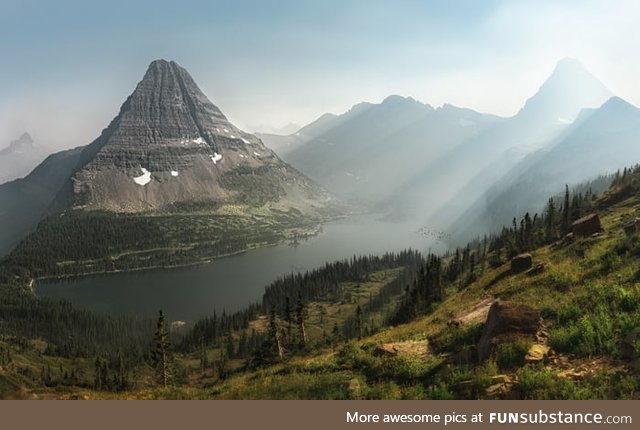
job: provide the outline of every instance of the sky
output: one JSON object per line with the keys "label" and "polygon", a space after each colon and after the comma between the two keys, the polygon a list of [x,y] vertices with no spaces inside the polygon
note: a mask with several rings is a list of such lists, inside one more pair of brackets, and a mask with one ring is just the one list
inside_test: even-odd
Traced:
{"label": "sky", "polygon": [[305,125],[326,112],[342,113],[361,101],[378,103],[390,94],[409,96],[435,107],[446,103],[504,116],[511,116],[532,96],[562,57],[577,58],[613,92],[640,107],[640,54],[640,2],[633,0],[602,1],[598,0],[482,0],[413,0],[231,1],[161,0],[59,1],[0,0],[0,148],[27,130],[37,142],[54,150],[88,144],[107,126],[154,58],[172,59],[187,69],[208,97],[238,126],[248,131],[274,131],[291,123]]}

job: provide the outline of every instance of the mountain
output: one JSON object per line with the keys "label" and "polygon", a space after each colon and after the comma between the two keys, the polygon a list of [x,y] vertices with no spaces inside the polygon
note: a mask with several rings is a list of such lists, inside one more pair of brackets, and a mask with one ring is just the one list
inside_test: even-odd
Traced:
{"label": "mountain", "polygon": [[8,252],[30,231],[34,228],[47,211],[58,192],[72,174],[80,158],[82,148],[78,148],[60,152],[49,156],[26,177],[0,185],[0,238],[0,257]]}
{"label": "mountain", "polygon": [[478,231],[489,231],[494,230],[509,222],[504,214],[522,214],[528,211],[534,212],[542,206],[550,194],[564,188],[564,184],[573,185],[596,178],[597,176],[615,172],[621,166],[630,166],[640,162],[640,109],[617,97],[612,97],[598,109],[585,109],[574,123],[561,138],[548,147],[533,153],[524,158],[488,190],[478,198],[470,208],[459,216],[450,229],[462,240],[467,239]]}
{"label": "mountain", "polygon": [[284,157],[287,153],[309,141],[321,134],[333,126],[340,122],[340,117],[330,113],[326,113],[311,123],[299,129],[294,133],[287,134],[265,133],[258,133],[257,136],[261,138],[267,146],[276,151],[279,155]]}
{"label": "mountain", "polygon": [[439,226],[450,223],[459,213],[467,210],[473,201],[527,155],[554,142],[575,120],[582,109],[599,106],[612,96],[609,90],[576,59],[560,60],[548,78],[515,115],[509,118],[501,118],[447,105],[438,108],[399,96],[390,96],[379,104],[361,103],[343,115],[327,114],[292,135],[284,136],[265,136],[265,140],[288,162],[330,190],[352,199],[359,199],[392,209],[394,218],[413,218]]}
{"label": "mountain", "polygon": [[613,95],[602,82],[593,76],[581,62],[575,59],[566,58],[559,61],[552,73],[534,96],[528,99],[516,116],[519,121],[539,123],[546,125],[552,123],[568,124],[574,121],[583,108],[599,106]]}
{"label": "mountain", "polygon": [[379,203],[391,198],[402,184],[444,154],[498,122],[499,118],[448,105],[436,108],[409,98],[398,96],[389,96],[380,104],[361,103],[341,116],[325,115],[295,134],[291,150],[282,153],[284,159],[335,193],[375,203]]}
{"label": "mountain", "polygon": [[[50,234],[57,235],[74,225],[71,235],[90,234],[109,244],[109,249],[77,251],[76,257],[98,257],[117,248],[119,254],[144,251],[147,246],[161,247],[169,254],[178,244],[189,249],[197,249],[198,256],[203,258],[240,250],[256,244],[278,240],[293,227],[308,227],[327,216],[331,198],[324,190],[282,160],[256,137],[237,128],[203,94],[187,71],[174,62],[158,60],[151,63],[145,75],[122,106],[119,113],[92,143],[72,153],[77,160],[72,169],[57,169],[66,176],[48,203],[47,212],[65,215],[51,215],[27,242],[18,248],[15,255],[24,255],[24,248],[51,241]],[[9,184],[0,192],[15,197],[16,190],[27,185],[43,186],[36,170],[22,182]],[[141,226],[149,228],[153,237],[126,237]],[[63,249],[49,251],[48,262],[69,257]],[[5,200],[2,206],[5,217],[16,218],[12,202]],[[78,248],[85,239],[79,237],[68,238]],[[110,223],[116,223],[121,231],[101,229]],[[34,228],[33,222],[26,219],[22,230]],[[57,154],[52,161],[69,159],[70,155]],[[41,210],[33,219],[44,215]]]}
{"label": "mountain", "polygon": [[612,96],[608,89],[577,60],[565,59],[558,63],[552,73],[535,94],[529,98],[517,114],[500,122],[446,154],[430,167],[426,168],[401,188],[405,191],[396,195],[401,197],[392,203],[402,211],[419,213],[432,224],[443,227],[462,212],[466,211],[474,201],[521,160],[525,156],[556,141],[585,108],[598,107]]}
{"label": "mountain", "polygon": [[[139,212],[159,209],[181,202],[232,202],[238,199],[249,199],[251,193],[271,192],[274,197],[294,193],[310,196],[319,189],[296,171],[284,163],[256,137],[239,129],[229,122],[222,112],[206,98],[186,71],[175,63],[160,60],[152,63],[143,79],[123,105],[119,114],[102,134],[83,151],[80,167],[72,177],[71,200],[73,207],[113,210],[119,212]],[[256,199],[271,199],[266,195],[255,195]]]}
{"label": "mountain", "polygon": [[29,173],[33,168],[45,158],[46,154],[46,150],[35,144],[31,136],[25,132],[18,138],[10,142],[8,146],[0,150],[0,184],[22,177]]}

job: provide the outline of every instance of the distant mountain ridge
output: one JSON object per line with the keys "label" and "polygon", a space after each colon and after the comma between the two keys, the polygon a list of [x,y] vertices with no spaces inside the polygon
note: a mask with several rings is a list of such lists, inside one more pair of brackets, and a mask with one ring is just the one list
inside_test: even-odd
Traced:
{"label": "distant mountain ridge", "polygon": [[344,115],[325,115],[298,132],[295,137],[303,141],[282,155],[284,159],[335,193],[375,203],[389,199],[405,181],[443,154],[493,124],[500,121],[498,117],[477,113],[471,110],[448,105],[438,108],[402,96],[389,96],[379,104],[363,103],[356,105]]}
{"label": "distant mountain ridge", "polygon": [[614,95],[576,59],[564,59],[559,61],[547,79],[514,116],[502,118],[448,105],[437,109],[409,98],[391,96],[379,104],[361,103],[343,115],[327,114],[292,135],[278,138],[265,138],[267,143],[272,142],[284,159],[332,191],[353,198],[360,198],[377,206],[390,209],[396,219],[415,218],[417,222],[444,227],[470,208],[474,201],[528,155],[555,143],[571,126],[586,109],[597,109]]}
{"label": "distant mountain ridge", "polygon": [[46,157],[47,150],[36,144],[30,134],[25,132],[18,138],[10,142],[8,146],[0,149],[0,184],[25,176],[40,162]]}
{"label": "distant mountain ridge", "polygon": [[640,109],[618,97],[612,97],[599,108],[583,110],[574,124],[552,145],[530,154],[518,163],[483,194],[476,199],[466,212],[461,212],[450,226],[450,230],[456,233],[459,241],[463,241],[480,231],[494,231],[510,221],[503,214],[532,212],[542,206],[548,196],[561,190],[565,184],[572,186],[594,178],[599,175],[614,173],[621,166],[629,166],[640,162]]}

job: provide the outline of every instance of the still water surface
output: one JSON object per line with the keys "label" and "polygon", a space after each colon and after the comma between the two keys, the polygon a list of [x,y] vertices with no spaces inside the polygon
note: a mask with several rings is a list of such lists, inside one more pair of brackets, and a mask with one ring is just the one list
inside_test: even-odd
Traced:
{"label": "still water surface", "polygon": [[155,315],[162,308],[171,320],[193,321],[200,317],[213,314],[214,310],[234,311],[261,299],[265,286],[274,280],[289,273],[304,271],[322,266],[327,262],[363,254],[378,254],[410,248],[424,251],[435,246],[434,241],[419,233],[417,228],[408,225],[386,222],[372,215],[350,217],[325,224],[322,233],[295,246],[285,244],[253,250],[206,264],[172,269],[157,269],[73,278],[62,280],[46,280],[38,282],[35,287],[37,295],[65,299],[80,307],[103,312],[128,313],[143,315]]}

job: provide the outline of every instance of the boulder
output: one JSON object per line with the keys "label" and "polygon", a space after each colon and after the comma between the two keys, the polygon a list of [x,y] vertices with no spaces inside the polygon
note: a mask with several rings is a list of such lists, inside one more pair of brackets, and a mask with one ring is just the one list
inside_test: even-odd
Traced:
{"label": "boulder", "polygon": [[535,339],[535,335],[540,325],[540,316],[539,312],[528,306],[512,302],[498,300],[491,307],[488,314],[478,346],[478,359],[481,361],[489,357],[495,346],[499,344],[509,342],[524,337]]}
{"label": "boulder", "polygon": [[635,219],[625,224],[624,229],[626,236],[630,236],[636,233],[640,232],[640,218],[635,218]]}
{"label": "boulder", "polygon": [[454,326],[465,326],[485,322],[490,308],[495,301],[493,297],[488,297],[461,312],[448,322],[449,325]]}
{"label": "boulder", "polygon": [[507,375],[502,374],[498,374],[491,377],[491,384],[512,384],[512,379]]}
{"label": "boulder", "polygon": [[640,326],[630,331],[630,333],[622,340],[621,351],[622,355],[624,358],[633,360],[634,359],[640,358],[639,354],[640,344]]}
{"label": "boulder", "polygon": [[587,237],[592,235],[603,231],[598,214],[593,213],[583,217],[573,222],[571,226],[572,231],[575,236],[582,237]]}
{"label": "boulder", "polygon": [[526,275],[530,276],[534,276],[539,274],[543,272],[545,268],[545,267],[544,263],[538,263],[525,272]]}
{"label": "boulder", "polygon": [[508,392],[508,388],[505,384],[499,383],[500,384],[495,384],[488,387],[485,391],[485,395],[489,398],[494,398],[507,393]]}
{"label": "boulder", "polygon": [[375,347],[373,354],[377,356],[385,356],[389,357],[398,356],[410,356],[427,357],[429,354],[429,346],[427,340],[423,341],[410,341],[391,343],[382,344]]}
{"label": "boulder", "polygon": [[525,362],[530,363],[538,363],[546,361],[548,357],[550,352],[550,348],[546,345],[540,344],[533,344],[525,357]]}
{"label": "boulder", "polygon": [[531,254],[527,253],[523,253],[516,256],[511,259],[511,271],[515,273],[521,272],[528,269],[532,267],[532,258]]}

